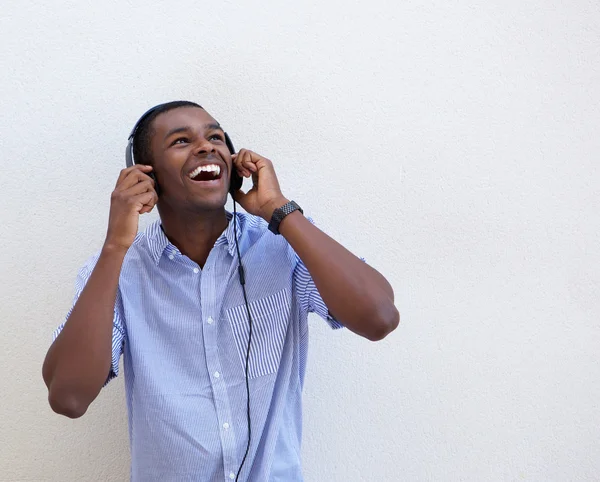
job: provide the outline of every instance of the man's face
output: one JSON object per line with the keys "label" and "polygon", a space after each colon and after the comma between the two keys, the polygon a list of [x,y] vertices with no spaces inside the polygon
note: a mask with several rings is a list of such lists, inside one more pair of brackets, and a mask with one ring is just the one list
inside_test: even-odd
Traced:
{"label": "man's face", "polygon": [[159,206],[167,204],[174,208],[187,209],[201,211],[222,208],[226,202],[232,166],[231,155],[226,145],[223,131],[216,120],[203,109],[194,107],[180,107],[158,115],[152,123],[151,149],[154,169],[160,188]]}

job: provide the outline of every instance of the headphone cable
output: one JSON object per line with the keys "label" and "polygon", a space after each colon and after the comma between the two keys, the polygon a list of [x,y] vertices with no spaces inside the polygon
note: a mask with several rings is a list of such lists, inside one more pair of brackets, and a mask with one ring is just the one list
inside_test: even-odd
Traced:
{"label": "headphone cable", "polygon": [[249,334],[246,354],[245,367],[245,376],[247,396],[247,411],[248,433],[248,441],[246,451],[238,471],[235,481],[238,482],[239,477],[249,452],[251,441],[251,425],[250,402],[249,377],[249,362],[252,332],[252,320],[245,287],[245,274],[241,259],[237,231],[237,220],[236,201],[233,199],[234,213],[234,232],[236,249],[239,263],[238,269],[240,281],[242,287],[249,323]]}

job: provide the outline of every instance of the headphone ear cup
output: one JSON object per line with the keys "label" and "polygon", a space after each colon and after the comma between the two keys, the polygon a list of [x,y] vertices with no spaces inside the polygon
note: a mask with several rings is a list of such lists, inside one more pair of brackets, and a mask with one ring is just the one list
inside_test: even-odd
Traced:
{"label": "headphone ear cup", "polygon": [[153,172],[149,172],[148,175],[154,182],[154,188],[157,195],[158,196],[160,196],[160,190],[159,185],[156,179],[155,173]]}
{"label": "headphone ear cup", "polygon": [[229,191],[231,195],[241,189],[243,182],[242,178],[238,173],[232,165],[232,171],[230,180],[230,184]]}
{"label": "headphone ear cup", "polygon": [[[232,166],[230,178],[230,186],[229,191],[232,195],[242,187],[243,182],[243,178],[239,175],[232,162]],[[224,134],[225,138],[225,142],[231,154],[235,154],[235,149],[229,136],[226,131]]]}

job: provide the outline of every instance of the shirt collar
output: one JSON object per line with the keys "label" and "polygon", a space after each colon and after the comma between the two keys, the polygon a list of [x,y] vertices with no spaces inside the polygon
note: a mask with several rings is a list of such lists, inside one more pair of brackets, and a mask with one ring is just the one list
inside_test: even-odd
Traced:
{"label": "shirt collar", "polygon": [[[230,255],[234,256],[236,250],[235,245],[235,233],[233,219],[233,215],[230,211],[226,211],[227,221],[228,219],[228,225],[224,232],[220,236],[215,243],[215,246],[224,245],[226,244],[228,251]],[[238,213],[236,218],[237,222],[238,238],[239,240],[242,236],[241,229],[240,217]]]}
{"label": "shirt collar", "polygon": [[[151,257],[157,266],[162,255],[169,246],[171,250],[179,252],[177,248],[170,243],[163,230],[160,220],[157,220],[148,227],[146,231],[149,252]],[[215,246],[226,245],[230,255],[234,256],[236,251],[235,242],[235,233],[232,213],[226,210],[226,216],[228,221],[228,225],[224,231],[215,242]],[[238,212],[236,219],[238,231],[238,239],[242,238],[242,227],[240,221],[240,216]]]}

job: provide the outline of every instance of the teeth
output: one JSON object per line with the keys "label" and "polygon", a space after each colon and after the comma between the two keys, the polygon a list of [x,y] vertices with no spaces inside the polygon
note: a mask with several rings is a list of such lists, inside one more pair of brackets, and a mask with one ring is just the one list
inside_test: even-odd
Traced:
{"label": "teeth", "polygon": [[220,166],[216,165],[203,165],[205,166],[200,166],[189,173],[189,177],[192,178],[196,177],[200,172],[204,171],[209,172],[214,172],[218,177],[220,174],[220,170],[221,172]]}

